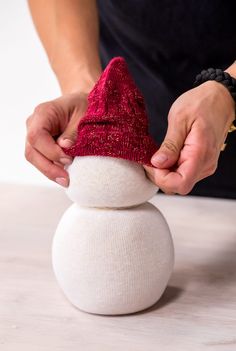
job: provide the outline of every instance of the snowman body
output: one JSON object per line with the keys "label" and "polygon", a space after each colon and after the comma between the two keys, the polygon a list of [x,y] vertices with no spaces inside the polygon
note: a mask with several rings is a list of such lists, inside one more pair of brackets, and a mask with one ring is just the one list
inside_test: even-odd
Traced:
{"label": "snowman body", "polygon": [[158,301],[165,289],[173,269],[174,259],[174,250],[171,235],[167,224],[163,216],[157,208],[147,202],[159,189],[147,178],[142,165],[127,160],[100,156],[75,157],[73,164],[68,167],[68,172],[70,176],[70,185],[67,191],[68,195],[75,203],[68,208],[58,225],[53,241],[52,258],[54,271],[59,284],[68,300],[79,309],[91,313],[110,315],[115,315],[133,313],[148,308]]}

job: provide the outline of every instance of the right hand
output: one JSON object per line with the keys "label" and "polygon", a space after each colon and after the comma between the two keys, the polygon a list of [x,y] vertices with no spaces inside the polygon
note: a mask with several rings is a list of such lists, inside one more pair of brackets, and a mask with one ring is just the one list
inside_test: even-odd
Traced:
{"label": "right hand", "polygon": [[87,94],[79,92],[72,93],[64,95],[54,100],[40,104],[35,109],[32,115],[26,120],[27,129],[27,133],[25,149],[25,158],[31,163],[40,171],[51,180],[52,180],[65,187],[69,185],[69,175],[63,167],[72,163],[72,158],[65,154],[61,147],[69,147],[75,143],[77,134],[77,128],[79,121],[84,114],[87,108]]}

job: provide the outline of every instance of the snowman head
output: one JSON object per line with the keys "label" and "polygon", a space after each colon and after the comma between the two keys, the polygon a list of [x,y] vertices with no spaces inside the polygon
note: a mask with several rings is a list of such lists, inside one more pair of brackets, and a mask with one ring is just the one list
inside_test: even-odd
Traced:
{"label": "snowman head", "polygon": [[142,165],[151,165],[150,159],[158,148],[148,132],[148,119],[143,96],[137,87],[128,70],[127,64],[123,58],[118,57],[111,60],[88,97],[88,108],[78,126],[76,143],[71,147],[63,150],[67,154],[75,158],[73,162],[67,169],[70,177],[70,183],[67,193],[72,200],[82,206],[101,207],[127,207],[137,205],[146,201],[152,197],[158,189],[147,177]]}

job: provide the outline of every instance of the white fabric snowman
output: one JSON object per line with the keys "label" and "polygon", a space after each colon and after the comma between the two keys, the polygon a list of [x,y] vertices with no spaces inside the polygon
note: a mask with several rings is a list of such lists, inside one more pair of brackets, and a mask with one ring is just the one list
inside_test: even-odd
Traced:
{"label": "white fabric snowman", "polygon": [[76,144],[65,151],[74,157],[73,163],[67,168],[70,178],[70,183],[67,194],[74,204],[69,207],[59,223],[53,240],[52,257],[54,272],[61,288],[70,302],[81,310],[91,313],[109,315],[129,314],[143,310],[155,304],[164,292],[173,269],[174,261],[174,252],[173,243],[167,223],[159,210],[147,201],[153,197],[158,189],[147,177],[142,164],[150,164],[150,159],[157,147],[148,133],[147,117],[143,98],[130,75],[126,64],[123,58],[118,57],[111,61],[90,94],[88,108],[78,127],[78,138]]}

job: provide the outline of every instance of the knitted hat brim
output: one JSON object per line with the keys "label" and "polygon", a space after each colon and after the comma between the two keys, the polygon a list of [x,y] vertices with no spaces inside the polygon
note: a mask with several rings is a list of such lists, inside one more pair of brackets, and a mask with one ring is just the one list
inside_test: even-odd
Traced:
{"label": "knitted hat brim", "polygon": [[[78,156],[107,156],[126,159],[145,165],[152,166],[151,161],[150,163],[151,158],[158,148],[154,141],[148,136],[146,136],[135,138],[136,137],[129,134],[119,133],[100,133],[97,135],[93,135],[87,134],[81,135],[79,141],[68,149],[64,149],[65,153],[73,157]],[[132,149],[128,146],[132,145]]]}

